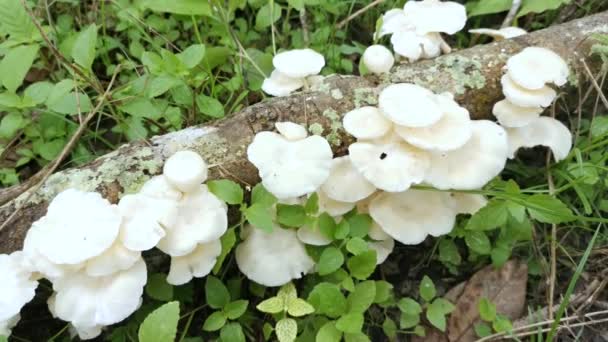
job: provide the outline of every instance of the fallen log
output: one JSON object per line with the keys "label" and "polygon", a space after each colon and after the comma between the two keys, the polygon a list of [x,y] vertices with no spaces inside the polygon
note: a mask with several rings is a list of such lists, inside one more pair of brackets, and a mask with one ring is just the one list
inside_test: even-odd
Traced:
{"label": "fallen log", "polygon": [[[210,178],[230,178],[246,185],[256,184],[257,170],[246,160],[246,149],[256,132],[273,129],[275,121],[292,121],[305,124],[312,133],[322,135],[330,141],[337,155],[343,154],[350,141],[341,127],[341,116],[356,107],[376,104],[378,92],[389,83],[413,82],[437,92],[450,92],[456,95],[456,100],[469,110],[473,118],[489,118],[493,104],[503,98],[500,83],[504,64],[509,57],[528,46],[540,46],[552,49],[568,61],[575,76],[582,68],[580,60],[588,57],[593,40],[588,38],[594,33],[608,33],[608,11],[598,14],[515,38],[459,51],[432,60],[396,66],[389,75],[361,77],[333,75],[324,79],[307,91],[280,98],[273,98],[249,107],[224,119],[202,127],[192,127],[144,141],[130,143],[81,167],[64,170],[51,176],[26,203],[29,191],[0,207],[0,223],[4,223],[12,213],[18,210],[17,216],[0,232],[0,253],[9,253],[21,248],[23,239],[32,222],[44,215],[49,202],[59,192],[68,188],[76,188],[87,191],[98,191],[111,201],[116,202],[122,194],[136,191],[148,178],[160,173],[165,159],[177,150],[188,149],[199,152],[211,166]],[[587,61],[596,72],[600,64]]]}

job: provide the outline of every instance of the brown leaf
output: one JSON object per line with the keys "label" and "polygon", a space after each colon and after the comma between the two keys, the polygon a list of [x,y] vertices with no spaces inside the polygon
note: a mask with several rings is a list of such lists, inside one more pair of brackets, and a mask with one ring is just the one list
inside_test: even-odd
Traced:
{"label": "brown leaf", "polygon": [[476,337],[474,330],[475,323],[480,322],[478,304],[482,298],[486,298],[496,305],[497,313],[507,316],[511,320],[519,318],[522,314],[525,306],[527,275],[527,265],[512,259],[499,270],[490,265],[479,271],[468,280],[462,294],[456,302],[456,309],[451,313],[447,327],[447,334],[450,342],[463,342],[474,341]]}

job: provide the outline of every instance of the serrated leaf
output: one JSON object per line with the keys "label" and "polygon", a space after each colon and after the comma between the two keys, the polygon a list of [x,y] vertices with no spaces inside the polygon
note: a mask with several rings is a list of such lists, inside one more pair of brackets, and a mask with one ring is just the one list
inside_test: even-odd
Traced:
{"label": "serrated leaf", "polygon": [[279,342],[291,342],[295,340],[297,336],[297,330],[298,328],[297,323],[294,319],[288,318],[283,318],[276,323],[275,329],[275,333]]}
{"label": "serrated leaf", "polygon": [[273,228],[273,218],[272,213],[269,208],[261,204],[255,203],[246,209],[244,213],[246,220],[256,228],[262,229],[267,232],[272,232]]}
{"label": "serrated leaf", "polygon": [[277,204],[276,208],[277,210],[277,221],[281,224],[288,227],[295,227],[295,228],[303,226],[306,222],[307,216],[304,207],[300,205]]}
{"label": "serrated leaf", "polygon": [[207,185],[210,191],[226,203],[234,205],[242,203],[244,195],[243,190],[238,184],[232,181],[224,179],[216,180],[208,181]]}
{"label": "serrated leaf", "polygon": [[228,290],[221,280],[213,276],[209,275],[206,280],[205,287],[205,291],[206,301],[209,306],[215,309],[220,309],[230,302],[230,294]]}
{"label": "serrated leaf", "polygon": [[287,310],[288,314],[294,317],[299,317],[307,315],[312,313],[315,311],[314,307],[303,299],[299,298],[293,298],[287,301]]}
{"label": "serrated leaf", "polygon": [[487,205],[476,212],[469,220],[466,226],[466,230],[480,231],[491,230],[506,224],[509,213],[508,208],[505,201],[490,201]]}
{"label": "serrated leaf", "polygon": [[220,338],[222,342],[245,342],[246,340],[245,336],[243,332],[242,327],[239,323],[234,322],[226,324],[221,330],[220,333]]}
{"label": "serrated leaf", "polygon": [[75,41],[71,51],[71,55],[75,62],[82,67],[87,70],[91,70],[92,65],[95,58],[96,52],[97,32],[97,28],[95,24],[92,24],[80,32],[78,34]]}
{"label": "serrated leaf", "polygon": [[422,280],[419,286],[419,291],[420,295],[425,301],[430,302],[436,295],[436,290],[435,286],[433,282],[429,277],[425,275]]}
{"label": "serrated leaf", "polygon": [[310,293],[307,299],[308,302],[314,306],[316,314],[323,314],[333,318],[341,316],[346,312],[347,306],[347,301],[337,285],[324,282],[316,285]]}
{"label": "serrated leaf", "polygon": [[227,317],[225,313],[221,311],[215,311],[217,312],[213,312],[210,316],[209,315],[203,324],[203,330],[206,331],[215,331],[219,330],[225,325],[227,321]]}
{"label": "serrated leaf", "polygon": [[336,328],[341,331],[347,333],[356,333],[361,332],[362,326],[363,328],[364,318],[363,313],[355,312],[351,312],[339,318],[336,322]]}
{"label": "serrated leaf", "polygon": [[556,224],[571,221],[574,219],[572,212],[564,203],[555,197],[548,195],[539,194],[528,197],[526,200],[525,204],[531,217],[538,221],[545,223],[551,223]]}
{"label": "serrated leaf", "polygon": [[377,258],[375,250],[371,250],[366,252],[353,256],[347,261],[347,266],[352,276],[357,279],[361,280],[365,280],[375,271]]}
{"label": "serrated leaf", "polygon": [[246,312],[249,302],[248,300],[237,300],[232,302],[231,302],[226,305],[223,310],[226,315],[228,319],[234,320],[240,317]]}
{"label": "serrated leaf", "polygon": [[256,306],[257,310],[258,310],[265,313],[275,314],[281,312],[285,310],[285,305],[284,301],[280,298],[276,297],[272,297],[270,298],[265,300],[260,303]]}
{"label": "serrated leaf", "polygon": [[279,290],[276,297],[281,298],[286,304],[289,300],[297,298],[297,291],[294,284],[291,282],[282,286]]}
{"label": "serrated leaf", "polygon": [[263,207],[269,208],[277,202],[277,198],[263,187],[262,183],[257,183],[252,190],[251,195],[251,205],[259,205]]}
{"label": "serrated leaf", "polygon": [[22,45],[9,49],[0,63],[0,78],[4,87],[10,92],[15,93],[16,91],[22,83],[28,71],[31,67],[37,55],[39,49],[39,45]]}
{"label": "serrated leaf", "polygon": [[372,221],[371,217],[367,214],[358,214],[354,215],[348,219],[349,227],[349,232],[350,236],[355,237],[364,238],[368,233],[372,225]]}
{"label": "serrated leaf", "polygon": [[321,255],[317,264],[317,268],[319,275],[323,276],[334,272],[342,266],[344,262],[344,256],[340,250],[341,249],[331,246],[324,249]]}
{"label": "serrated leaf", "polygon": [[364,313],[373,303],[376,296],[376,282],[371,280],[367,280],[357,284],[353,292],[349,294],[347,298],[348,308],[348,312],[359,312]]}
{"label": "serrated leaf", "polygon": [[158,308],[148,315],[139,328],[138,336],[140,342],[174,341],[176,336],[180,310],[178,302],[170,302]]}

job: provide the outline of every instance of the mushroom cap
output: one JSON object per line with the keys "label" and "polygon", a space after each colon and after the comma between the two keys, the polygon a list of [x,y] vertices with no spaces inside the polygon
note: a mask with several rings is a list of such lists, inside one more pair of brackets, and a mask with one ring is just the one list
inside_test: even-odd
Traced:
{"label": "mushroom cap", "polygon": [[390,238],[380,241],[374,241],[368,242],[369,248],[376,251],[376,264],[379,265],[385,262],[388,257],[392,252],[395,244],[394,239]]}
{"label": "mushroom cap", "polygon": [[455,212],[459,214],[468,214],[472,215],[487,205],[488,201],[485,196],[478,194],[472,194],[466,193],[454,192],[449,194],[449,200],[448,202]]}
{"label": "mushroom cap", "polygon": [[319,213],[326,213],[333,217],[335,217],[346,214],[350,211],[355,207],[355,203],[338,201],[330,198],[326,195],[322,189],[317,190],[318,199]]}
{"label": "mushroom cap", "polygon": [[363,63],[369,71],[375,74],[379,74],[388,73],[393,66],[395,61],[394,57],[392,52],[384,46],[376,44],[368,47],[364,52],[362,56],[362,61]]}
{"label": "mushroom cap", "polygon": [[327,140],[319,136],[311,136],[298,141],[289,141],[279,134],[271,132],[259,132],[247,149],[248,160],[257,167],[264,186],[267,190],[280,199],[299,197],[313,192],[326,180],[329,175],[333,153]]}
{"label": "mushroom cap", "polygon": [[368,235],[372,240],[379,241],[383,241],[389,239],[393,239],[387,233],[383,231],[379,224],[374,221],[373,221],[369,231]]}
{"label": "mushroom cap", "polygon": [[141,251],[148,250],[156,246],[159,241],[166,235],[164,227],[172,226],[177,218],[178,211],[177,200],[156,198],[139,193],[138,194],[126,195],[120,199],[118,206],[123,216],[123,224],[121,228],[119,238],[126,248],[135,251]]}
{"label": "mushroom cap", "polygon": [[419,34],[424,34],[432,32],[443,32],[451,35],[463,29],[466,23],[467,17],[465,6],[452,1],[424,0],[422,1],[407,1],[403,9],[407,22],[414,27]]}
{"label": "mushroom cap", "polygon": [[319,74],[321,70],[325,65],[325,61],[324,56],[309,48],[305,49],[296,49],[278,53],[273,59],[273,66],[282,74],[291,78],[304,78],[308,76]]}
{"label": "mushroom cap", "polygon": [[522,87],[527,89],[538,90],[545,87],[547,83],[553,83],[559,86],[566,84],[569,73],[569,69],[567,64],[563,58],[551,50],[540,47],[527,47],[519,53],[509,58],[506,65],[509,77],[516,83]]}
{"label": "mushroom cap", "polygon": [[307,137],[308,135],[306,128],[301,125],[291,122],[275,122],[275,126],[279,133],[288,140],[293,141],[301,140]]}
{"label": "mushroom cap", "polygon": [[505,39],[508,39],[527,34],[528,32],[522,28],[516,27],[510,26],[512,27],[506,27],[499,29],[490,29],[486,28],[474,29],[469,30],[469,33],[475,34],[488,35],[492,37],[497,41]]}
{"label": "mushroom cap", "polygon": [[386,35],[393,34],[400,31],[408,30],[412,30],[413,28],[406,18],[404,11],[400,8],[396,8],[388,11],[383,14],[382,19],[382,24],[377,34],[379,38]]}
{"label": "mushroom cap", "polygon": [[198,244],[210,242],[219,239],[226,231],[228,226],[227,211],[227,205],[209,191],[206,185],[199,185],[199,189],[193,192],[185,194],[181,200],[177,203],[178,209],[177,218],[171,226],[165,227],[166,236],[161,239],[157,245],[159,249],[173,257],[186,255],[194,251]]}
{"label": "mushroom cap", "polygon": [[30,272],[35,273],[31,276],[34,278],[45,278],[52,280],[56,278],[65,276],[66,274],[78,271],[84,266],[84,262],[71,265],[54,263],[49,260],[39,252],[38,247],[45,242],[43,239],[45,236],[40,226],[33,225],[28,231],[24,240],[23,248],[23,252],[27,261],[27,265],[25,267],[29,269]]}
{"label": "mushroom cap", "polygon": [[83,340],[87,340],[94,339],[102,333],[103,326],[99,325],[91,326],[77,326],[71,323],[68,328],[71,336],[75,335],[77,334],[79,339]]}
{"label": "mushroom cap", "polygon": [[37,281],[30,280],[31,273],[23,267],[23,262],[24,254],[21,252],[15,252],[10,255],[4,254],[0,254],[0,273],[2,276],[0,296],[0,321],[7,321],[8,327],[8,321],[18,314],[24,305],[33,299],[38,283]]}
{"label": "mushroom cap", "polygon": [[333,240],[327,237],[314,227],[306,226],[297,229],[297,236],[299,240],[303,243],[310,245],[317,246],[324,246],[329,245]]}
{"label": "mushroom cap", "polygon": [[333,159],[330,174],[326,181],[321,187],[322,191],[330,198],[336,201],[354,203],[365,198],[374,193],[376,189],[374,185],[367,180],[354,166],[348,156],[344,156]]}
{"label": "mushroom cap", "polygon": [[102,253],[102,254],[91,259],[86,262],[85,269],[86,274],[93,277],[105,276],[110,275],[116,272],[124,271],[132,267],[135,263],[141,259],[141,253],[138,251],[133,251],[126,248],[124,246],[118,238],[115,243],[108,249]]}
{"label": "mushroom cap", "polygon": [[473,133],[471,137],[467,143],[459,149],[448,152],[434,152],[430,154],[430,166],[425,181],[434,187],[442,190],[453,189],[468,190],[479,189],[502,171],[506,163],[508,148],[507,134],[502,127],[488,120],[477,120],[472,122]]}
{"label": "mushroom cap", "polygon": [[365,106],[353,110],[345,114],[343,118],[343,126],[346,132],[359,139],[374,139],[382,137],[389,131],[392,126],[392,122],[386,118],[380,110],[376,107],[369,106]]}
{"label": "mushroom cap", "polygon": [[117,206],[111,204],[99,194],[94,192],[85,192],[73,189],[69,189],[60,193],[51,201],[46,215],[32,224],[40,229],[39,233],[42,235],[36,248],[42,255],[50,261],[57,264],[77,264],[101,254],[112,245],[118,234],[122,219]]}
{"label": "mushroom cap", "polygon": [[443,111],[443,115],[439,121],[429,126],[417,128],[413,128],[404,126],[397,126],[394,131],[407,142],[412,145],[425,150],[444,151],[449,151],[457,149],[463,146],[470,138],[472,134],[471,121],[468,110],[462,107],[449,96],[438,95],[437,99]]}
{"label": "mushroom cap", "polygon": [[528,125],[542,113],[544,109],[541,107],[524,107],[518,106],[505,99],[498,102],[494,105],[492,113],[497,119],[500,124],[505,127],[520,127]]}
{"label": "mushroom cap", "polygon": [[354,143],[349,146],[349,154],[351,162],[359,172],[364,177],[377,188],[385,191],[394,192],[406,191],[413,184],[421,183],[429,167],[429,157],[427,153],[407,144],[398,141],[377,143],[369,142],[360,142]]}
{"label": "mushroom cap", "polygon": [[267,94],[277,97],[287,96],[293,92],[303,87],[304,85],[304,78],[297,78],[289,77],[274,69],[269,78],[265,78],[262,84],[261,89]]}
{"label": "mushroom cap", "polygon": [[163,175],[172,186],[183,192],[190,192],[196,190],[200,184],[204,182],[207,178],[208,170],[206,162],[203,159],[198,153],[191,151],[178,151],[166,160],[163,169]]}
{"label": "mushroom cap", "polygon": [[429,126],[437,122],[441,119],[443,112],[435,94],[429,90],[418,85],[407,83],[391,84],[381,92],[378,100],[380,110],[393,122],[399,125],[410,127],[424,127]]}
{"label": "mushroom cap", "polygon": [[512,80],[508,74],[504,74],[501,79],[501,83],[503,88],[503,92],[507,100],[516,105],[523,107],[548,107],[557,96],[557,92],[550,87],[546,86],[536,90],[528,89],[522,87]]}
{"label": "mushroom cap", "polygon": [[314,262],[307,253],[303,243],[298,239],[296,231],[291,229],[283,229],[276,224],[271,232],[267,232],[252,226],[245,227],[249,231],[245,240],[238,245],[235,251],[235,256],[238,268],[249,279],[264,286],[273,287],[284,285],[293,279],[298,279],[314,268]]}
{"label": "mushroom cap", "polygon": [[210,242],[197,245],[195,249],[190,253],[186,255],[178,257],[172,257],[171,260],[170,270],[167,279],[167,283],[174,285],[182,285],[187,283],[194,278],[198,278],[203,277],[209,274],[213,268],[222,250],[221,240],[217,239]]}
{"label": "mushroom cap", "polygon": [[406,57],[412,62],[422,59],[433,58],[439,56],[441,53],[441,45],[443,41],[438,34],[432,33],[421,35],[413,31],[397,31],[391,37],[391,43],[395,52],[399,55]]}
{"label": "mushroom cap", "polygon": [[519,148],[528,148],[540,145],[545,146],[551,149],[553,156],[556,161],[561,161],[567,157],[572,147],[572,135],[568,128],[561,122],[551,117],[539,117],[532,121],[529,125],[517,128],[507,128],[509,151],[508,150],[509,158],[513,158]]}
{"label": "mushroom cap", "polygon": [[447,202],[445,194],[441,192],[414,190],[410,190],[404,192],[394,193],[382,193],[373,199],[369,208],[371,217],[381,226],[382,230],[396,240],[406,245],[418,244],[424,241],[427,235],[437,236],[449,233],[454,228],[456,214]]}
{"label": "mushroom cap", "polygon": [[162,175],[153,177],[144,183],[138,194],[148,196],[153,198],[169,200],[174,200],[176,201],[182,199],[183,193],[171,185],[167,179],[167,178]]}
{"label": "mushroom cap", "polygon": [[115,324],[125,319],[139,308],[144,286],[147,280],[146,263],[141,259],[129,269],[103,277],[92,277],[80,272],[68,275],[53,281],[53,289],[57,292],[48,300],[49,308],[56,317],[72,323],[75,327],[90,328]]}

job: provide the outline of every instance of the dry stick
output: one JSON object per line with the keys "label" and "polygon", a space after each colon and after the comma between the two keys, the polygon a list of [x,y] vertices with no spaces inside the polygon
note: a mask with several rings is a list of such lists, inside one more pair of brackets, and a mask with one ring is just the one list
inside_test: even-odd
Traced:
{"label": "dry stick", "polygon": [[601,88],[594,77],[590,69],[584,59],[581,59],[582,64],[586,72],[590,78],[592,83],[604,105],[608,110],[608,100],[604,94]]}
{"label": "dry stick", "polygon": [[521,5],[522,0],[513,0],[511,7],[501,26],[501,28],[512,26],[512,24],[519,9]]}
{"label": "dry stick", "polygon": [[107,88],[99,99],[97,104],[83,120],[60,154],[49,166],[44,168],[39,172],[44,175],[41,179],[30,191],[30,192],[20,206],[19,205],[0,227],[0,232],[9,224],[10,224],[20,211],[29,201],[32,197],[35,194],[72,150],[75,146],[79,139],[86,129],[88,124],[95,116],[105,102],[105,100],[108,96],[120,69],[121,65],[119,64],[114,72],[114,73]]}
{"label": "dry stick", "polygon": [[303,35],[303,39],[306,47],[308,47],[310,42],[309,37],[309,33],[307,19],[307,13],[305,7],[303,7],[299,12],[299,17],[301,24]]}
{"label": "dry stick", "polygon": [[370,9],[386,1],[387,0],[375,0],[375,1],[362,8],[351,15],[336,25],[336,29],[340,29],[343,27],[349,22],[359,16],[366,12]]}
{"label": "dry stick", "polygon": [[[553,310],[555,289],[556,273],[556,261],[557,239],[557,228],[556,224],[552,224],[551,229],[550,264],[549,292],[548,297],[549,319],[553,319]],[[551,173],[550,166],[552,154],[549,149],[546,156],[546,164],[547,176],[549,191],[549,195],[553,195],[555,188],[553,178]],[[555,118],[555,104],[552,108],[552,117]]]}

